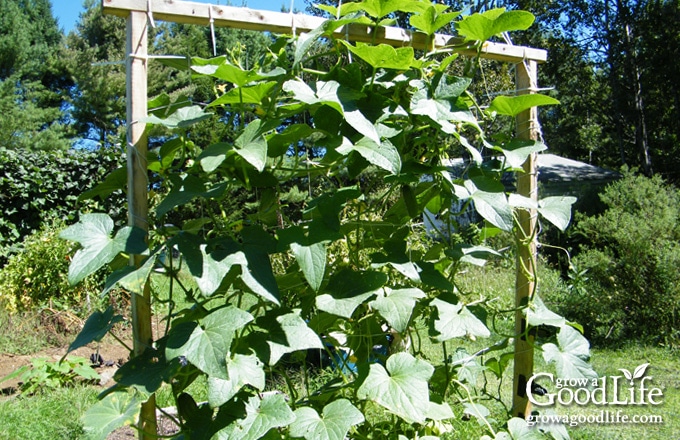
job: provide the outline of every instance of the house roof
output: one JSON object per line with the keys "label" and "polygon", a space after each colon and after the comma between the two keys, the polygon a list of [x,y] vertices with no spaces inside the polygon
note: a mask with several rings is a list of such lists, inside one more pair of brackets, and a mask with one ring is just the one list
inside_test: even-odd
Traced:
{"label": "house roof", "polygon": [[580,181],[588,180],[592,181],[611,180],[621,177],[619,173],[582,162],[562,157],[552,154],[539,154],[537,163],[538,171],[538,181],[549,183]]}

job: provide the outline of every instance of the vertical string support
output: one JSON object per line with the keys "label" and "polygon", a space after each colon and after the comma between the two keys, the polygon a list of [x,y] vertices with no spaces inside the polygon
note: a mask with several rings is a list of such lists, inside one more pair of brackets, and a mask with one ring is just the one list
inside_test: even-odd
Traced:
{"label": "vertical string support", "polygon": [[[514,417],[527,418],[531,413],[531,406],[526,391],[526,385],[533,372],[535,330],[528,327],[524,312],[524,308],[531,299],[536,287],[536,264],[537,242],[536,236],[537,224],[537,213],[535,209],[518,211],[518,224],[516,228],[516,240],[518,244],[516,279],[515,304],[517,308],[515,315],[514,371],[513,376],[513,403],[512,412]],[[517,178],[517,190],[519,194],[537,202],[538,198],[537,171],[537,153],[532,153],[523,164],[523,172]],[[541,136],[538,120],[538,109],[534,107],[519,114],[516,119],[517,137],[524,140],[539,140]],[[534,93],[537,88],[537,61],[525,60],[516,66],[516,87],[520,94]]]}
{"label": "vertical string support", "polygon": [[[141,122],[147,115],[147,75],[148,53],[148,19],[146,11],[131,11],[127,20],[127,37],[126,42],[127,64],[126,93],[127,117],[127,158],[128,188],[128,224],[148,231],[147,170],[147,139],[145,131],[145,123]],[[151,323],[150,290],[147,282],[142,295],[133,294],[131,300],[133,336],[133,356],[140,356],[146,348],[151,346],[153,339]],[[155,399],[153,394],[149,400],[142,405],[138,424],[140,440],[149,440],[157,438]],[[143,257],[139,255],[131,255],[130,264],[139,267]]]}

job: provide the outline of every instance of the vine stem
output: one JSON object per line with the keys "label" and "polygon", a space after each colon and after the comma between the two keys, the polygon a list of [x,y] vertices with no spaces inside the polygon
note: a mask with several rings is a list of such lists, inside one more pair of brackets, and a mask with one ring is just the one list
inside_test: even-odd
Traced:
{"label": "vine stem", "polygon": [[[496,437],[496,433],[495,431],[489,422],[477,409],[475,405],[473,405],[474,410],[479,418],[483,420],[485,424],[494,437]],[[458,385],[463,389],[464,389],[468,397],[469,402],[474,404],[474,400],[468,388],[461,382],[456,379],[453,379],[452,382]]]}

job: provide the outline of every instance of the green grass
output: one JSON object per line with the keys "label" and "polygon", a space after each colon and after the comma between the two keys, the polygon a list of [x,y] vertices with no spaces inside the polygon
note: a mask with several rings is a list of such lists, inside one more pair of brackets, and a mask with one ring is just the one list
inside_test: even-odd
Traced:
{"label": "green grass", "polygon": [[66,388],[56,389],[47,393],[43,393],[28,397],[13,397],[0,401],[0,440],[38,440],[75,439],[82,438],[82,426],[79,419],[84,412],[95,402],[100,390],[91,386],[76,386]]}

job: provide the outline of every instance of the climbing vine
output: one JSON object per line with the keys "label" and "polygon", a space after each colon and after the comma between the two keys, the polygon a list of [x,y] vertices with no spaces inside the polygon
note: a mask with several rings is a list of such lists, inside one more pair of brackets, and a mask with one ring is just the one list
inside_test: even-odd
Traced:
{"label": "climbing vine", "polygon": [[[452,429],[446,421],[463,413],[479,419],[492,439],[542,435],[517,418],[503,426],[490,422],[474,373],[482,368],[502,381],[509,359],[510,335],[499,334],[494,323],[499,315],[515,312],[499,310],[488,298],[471,295],[458,287],[457,276],[463,264],[481,264],[500,253],[476,241],[463,241],[461,214],[475,209],[486,235],[516,230],[518,210],[535,209],[563,230],[570,220],[571,198],[551,198],[535,202],[507,191],[503,176],[519,171],[529,155],[546,149],[542,142],[518,140],[511,132],[491,135],[483,129],[490,121],[513,117],[531,107],[558,103],[543,95],[499,96],[489,103],[479,102],[470,91],[476,61],[460,58],[456,46],[427,51],[370,43],[354,43],[332,36],[336,29],[350,23],[369,25],[376,32],[396,12],[411,14],[410,25],[430,36],[453,20],[466,48],[506,31],[525,29],[534,21],[530,13],[500,9],[462,17],[443,6],[419,0],[366,1],[325,8],[334,18],[305,36],[279,38],[256,67],[244,70],[233,56],[191,60],[192,74],[214,79],[216,98],[206,106],[179,104],[152,113],[145,123],[165,126],[176,134],[153,153],[148,167],[153,176],[150,234],[130,226],[116,230],[105,214],[85,215],[61,235],[82,245],[70,264],[69,279],[76,283],[105,264],[120,264],[121,257],[144,255],[141,265],[115,270],[107,282],[139,295],[159,267],[171,279],[170,290],[154,299],[170,306],[153,344],[117,371],[116,383],[84,417],[85,427],[94,438],[103,438],[116,427],[133,422],[142,403],[167,383],[178,408],[177,422],[186,438],[204,439],[304,438],[308,439],[439,438]],[[556,327],[559,345],[544,343],[546,359],[555,361],[559,373],[590,375],[581,334],[545,307],[535,292],[525,308],[528,325]],[[208,145],[194,145],[190,135],[191,125],[218,113],[238,130],[237,139]],[[121,318],[109,310],[93,314],[71,349],[99,339]],[[452,348],[461,337],[489,342],[476,354]],[[200,376],[206,379],[208,402],[196,402],[190,387]],[[441,346],[442,359],[431,359],[421,351],[424,337]],[[236,194],[245,195],[246,205],[236,214],[221,209]],[[168,225],[167,218],[190,203],[197,207],[178,224]],[[419,225],[425,212],[439,221],[428,239]],[[463,157],[464,171],[452,175],[449,160]],[[309,356],[325,373],[310,381]],[[291,365],[302,370],[302,385],[290,379]],[[378,176],[378,190],[367,191],[369,176]],[[463,76],[452,75],[451,65],[464,64]],[[280,392],[270,392],[276,379],[286,384]]]}

